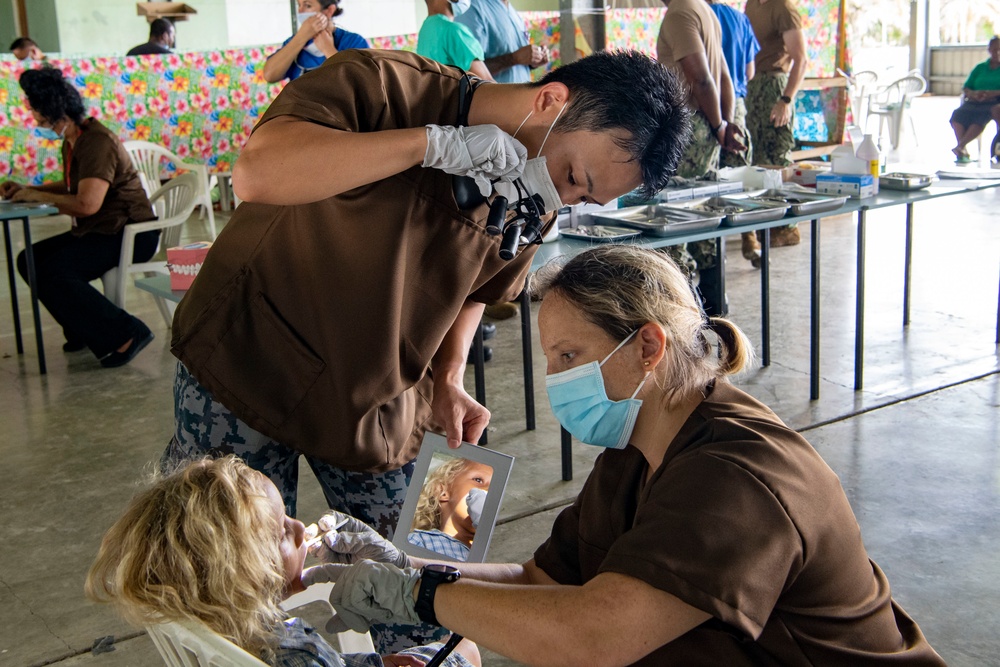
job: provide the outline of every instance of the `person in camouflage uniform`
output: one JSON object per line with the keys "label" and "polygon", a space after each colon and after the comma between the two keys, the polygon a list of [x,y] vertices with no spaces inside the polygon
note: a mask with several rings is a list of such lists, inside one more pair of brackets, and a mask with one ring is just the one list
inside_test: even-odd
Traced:
{"label": "person in camouflage uniform", "polygon": [[[747,0],[745,11],[761,48],[755,58],[755,75],[748,83],[747,93],[748,129],[754,140],[754,165],[785,166],[791,164],[791,153],[795,144],[793,133],[794,115],[794,100],[804,78],[806,69],[806,50],[800,15],[792,0]],[[770,235],[771,247],[794,245],[801,241],[796,224],[774,229]]]}
{"label": "person in camouflage uniform", "polygon": [[[738,151],[745,148],[741,141],[742,131],[728,122],[733,118],[734,91],[722,49],[721,27],[718,18],[703,0],[663,0],[668,9],[661,26],[657,44],[657,60],[684,78],[690,88],[690,105],[695,111],[691,118],[692,136],[678,166],[677,175],[688,179],[701,178],[718,169],[721,148]],[[678,265],[687,269],[690,276],[696,269],[700,276],[699,285],[720,285],[719,275],[721,271],[716,253],[716,244],[713,239],[671,248],[668,252]],[[709,290],[702,288],[706,311],[717,314],[725,314],[724,297],[717,289]]]}

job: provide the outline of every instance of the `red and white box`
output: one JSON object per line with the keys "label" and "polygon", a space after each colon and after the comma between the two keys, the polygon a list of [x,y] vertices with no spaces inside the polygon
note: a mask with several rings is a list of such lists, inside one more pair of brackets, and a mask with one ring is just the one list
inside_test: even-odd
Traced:
{"label": "red and white box", "polygon": [[198,242],[179,247],[167,249],[167,265],[170,275],[171,290],[186,290],[190,288],[212,244],[211,242]]}

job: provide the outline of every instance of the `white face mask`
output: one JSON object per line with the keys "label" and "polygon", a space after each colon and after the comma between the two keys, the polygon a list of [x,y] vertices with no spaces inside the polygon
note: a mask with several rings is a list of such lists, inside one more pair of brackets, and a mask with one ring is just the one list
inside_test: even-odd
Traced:
{"label": "white face mask", "polygon": [[301,28],[307,20],[316,15],[319,12],[298,12],[296,16],[297,24],[297,28]]}
{"label": "white face mask", "polygon": [[[564,104],[546,133],[536,157],[527,161],[520,181],[531,195],[537,194],[542,200],[545,213],[561,209],[564,205],[547,167],[547,159],[540,154],[554,126],[565,109],[567,104]],[[520,199],[516,188],[511,182],[498,182],[495,186],[497,193],[505,197],[511,202]],[[528,118],[532,115],[533,110],[525,118],[513,135],[515,137]]]}
{"label": "white face mask", "polygon": [[[325,57],[325,55],[319,47],[311,40],[304,48],[303,50],[317,57]],[[297,14],[297,23],[300,28],[309,19],[317,14],[319,12],[301,12]]]}
{"label": "white face mask", "polygon": [[464,13],[470,8],[471,4],[471,0],[452,0],[451,5],[451,9],[454,17],[458,17],[460,15]]}

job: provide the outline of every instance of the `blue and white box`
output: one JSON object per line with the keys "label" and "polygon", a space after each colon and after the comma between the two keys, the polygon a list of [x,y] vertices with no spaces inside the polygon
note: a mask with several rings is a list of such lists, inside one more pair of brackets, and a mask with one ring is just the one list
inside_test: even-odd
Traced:
{"label": "blue and white box", "polygon": [[847,195],[854,198],[865,198],[873,196],[877,193],[875,178],[870,174],[845,174],[823,173],[816,176],[816,191],[821,194],[842,195]]}

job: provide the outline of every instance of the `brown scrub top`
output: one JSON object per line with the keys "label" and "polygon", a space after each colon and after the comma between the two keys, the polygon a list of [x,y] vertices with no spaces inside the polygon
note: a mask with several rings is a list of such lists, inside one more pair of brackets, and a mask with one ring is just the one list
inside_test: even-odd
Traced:
{"label": "brown scrub top", "polygon": [[944,665],[912,620],[892,600],[887,579],[866,553],[857,522],[837,477],[805,439],[785,426],[768,408],[729,384],[718,383],[678,432],[659,468],[643,483],[648,466],[640,451],[631,446],[602,453],[576,502],[557,517],[551,537],[535,552],[535,563],[560,584],[581,585],[603,571],[633,576],[712,615],[712,619],[644,657],[637,665]]}
{"label": "brown scrub top", "polygon": [[792,65],[792,60],[785,47],[783,35],[787,30],[801,30],[801,16],[791,0],[769,0],[763,4],[758,0],[748,0],[745,11],[761,47],[755,58],[756,71],[761,73],[780,72],[788,73]]}
{"label": "brown scrub top", "polygon": [[[661,25],[657,43],[657,60],[674,71],[684,80],[685,76],[679,61],[689,55],[704,51],[712,79],[721,93],[721,79],[726,63],[722,48],[721,25],[713,10],[704,0],[672,0]],[[692,104],[697,107],[692,94]]]}
{"label": "brown scrub top", "polygon": [[[212,247],[191,289],[178,306],[173,324],[172,351],[214,397],[253,428],[294,449],[344,469],[374,471],[397,469],[414,458],[431,414],[432,385],[428,366],[467,298],[485,303],[514,299],[523,287],[535,247],[523,250],[510,262],[501,260],[498,253],[500,238],[485,233],[488,204],[466,212],[458,208],[452,190],[452,177],[439,170],[414,167],[393,176],[314,203],[290,206],[242,203]],[[257,126],[287,115],[343,131],[362,132],[456,124],[462,71],[401,51],[354,49],[343,51],[286,86]],[[364,163],[370,156],[330,153],[329,164]]]}
{"label": "brown scrub top", "polygon": [[98,211],[90,216],[76,218],[72,233],[78,237],[90,232],[111,235],[118,233],[128,222],[138,222],[156,219],[152,207],[130,158],[122,143],[114,133],[95,119],[87,119],[80,125],[81,133],[72,147],[68,141],[62,141],[62,155],[64,170],[64,178],[70,194],[77,195],[80,180],[87,178],[96,178],[109,182],[109,188]]}

